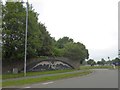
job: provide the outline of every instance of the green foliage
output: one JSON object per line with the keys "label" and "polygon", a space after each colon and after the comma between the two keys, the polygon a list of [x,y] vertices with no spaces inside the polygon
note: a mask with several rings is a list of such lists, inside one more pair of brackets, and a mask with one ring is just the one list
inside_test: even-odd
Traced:
{"label": "green foliage", "polygon": [[82,63],[84,60],[89,58],[88,50],[86,48],[84,44],[83,46],[83,44],[79,42],[76,43],[73,41],[74,40],[68,37],[62,37],[64,38],[60,38],[59,40],[55,42],[54,55],[57,56],[61,56],[66,57],[72,60],[79,60],[81,64],[82,64]]}
{"label": "green foliage", "polygon": [[[36,57],[41,56],[48,56],[65,57],[69,58],[73,60],[79,60],[81,64],[84,60],[89,58],[88,50],[86,48],[84,44],[77,42],[76,44],[71,38],[67,37],[60,38],[60,39],[56,41],[55,39],[51,37],[44,24],[38,22],[38,16],[37,12],[35,12],[31,5],[28,4],[28,30],[27,35],[28,33],[27,40],[27,59]],[[24,60],[25,39],[26,21],[26,9],[23,4],[22,2],[6,2],[2,9],[3,13],[3,29],[2,36],[3,44],[2,48],[3,48],[2,52],[3,56],[3,61],[10,62],[16,62],[19,60]]]}
{"label": "green foliage", "polygon": [[[23,5],[23,3],[19,2],[6,2],[2,9],[3,9],[3,30],[2,34],[3,44],[3,60],[7,60],[7,62],[11,62],[19,60],[24,60],[24,54],[25,42],[25,38],[26,20],[26,9]],[[33,9],[31,5],[28,5],[28,34],[27,39],[28,37],[27,44],[27,59],[32,58],[38,56],[48,56],[52,54],[52,42],[53,44],[52,38],[51,38],[49,33],[47,32],[46,28],[43,24],[38,22],[38,15]]]}
{"label": "green foliage", "polygon": [[118,58],[116,58],[111,61],[115,63],[120,63],[120,59]]}
{"label": "green foliage", "polygon": [[54,55],[54,56],[61,57],[64,55],[64,49],[60,49],[55,47],[53,51]]}
{"label": "green foliage", "polygon": [[93,59],[89,59],[87,62],[88,65],[94,66],[96,63]]}
{"label": "green foliage", "polygon": [[29,58],[36,57],[37,49],[40,48],[41,48],[42,44],[41,46],[41,41],[39,39],[39,35],[40,37],[42,33],[41,32],[39,28],[38,17],[37,19],[38,15],[36,12],[35,13],[33,9],[32,11],[32,6],[29,6],[28,19],[28,36],[27,47],[28,45],[27,49],[28,47],[27,53],[28,53],[27,57]]}
{"label": "green foliage", "polygon": [[72,43],[67,43],[65,47],[64,53],[64,57],[67,57],[74,60],[78,60],[82,57],[80,56],[81,52],[80,47],[76,44]]}
{"label": "green foliage", "polygon": [[19,59],[23,59],[24,51],[25,50],[21,48],[24,48],[24,44],[25,28],[25,9],[22,4],[22,3],[15,2],[17,3],[10,2],[7,2],[5,6],[3,6],[3,29],[2,33],[3,47],[3,59],[15,60],[16,58]]}
{"label": "green foliage", "polygon": [[107,63],[102,57],[101,61],[98,61],[97,64],[100,65],[105,65]]}
{"label": "green foliage", "polygon": [[110,60],[105,62],[107,63],[105,64],[111,65],[112,63],[112,61]]}
{"label": "green foliage", "polygon": [[62,56],[67,57],[73,60],[79,60],[81,64],[85,59],[89,58],[88,57],[88,53],[87,55],[88,52],[84,45],[80,43],[75,43],[69,42],[71,43],[67,43],[65,46],[64,51],[64,55]]}
{"label": "green foliage", "polygon": [[64,48],[66,46],[64,45],[70,42],[73,42],[73,39],[71,39],[68,37],[65,37],[61,38],[57,41],[56,46],[60,49]]}
{"label": "green foliage", "polygon": [[117,57],[112,60],[106,61],[106,64],[111,65],[114,63],[115,64],[119,64],[120,63],[120,59]]}
{"label": "green foliage", "polygon": [[39,39],[42,43],[42,44],[41,48],[39,48],[37,49],[38,55],[39,56],[53,56],[53,45],[54,41],[52,37],[50,37],[50,35],[48,31],[47,31],[45,26],[43,24],[39,24],[39,28],[41,32],[41,37],[40,35]]}

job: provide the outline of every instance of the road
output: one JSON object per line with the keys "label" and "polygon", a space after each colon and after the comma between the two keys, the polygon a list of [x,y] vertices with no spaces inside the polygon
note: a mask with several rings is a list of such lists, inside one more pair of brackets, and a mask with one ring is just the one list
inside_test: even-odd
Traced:
{"label": "road", "polygon": [[23,86],[23,88],[118,88],[118,70],[101,69],[95,69],[93,73],[86,76],[72,78],[59,80],[46,82],[42,83],[33,84],[29,85]]}

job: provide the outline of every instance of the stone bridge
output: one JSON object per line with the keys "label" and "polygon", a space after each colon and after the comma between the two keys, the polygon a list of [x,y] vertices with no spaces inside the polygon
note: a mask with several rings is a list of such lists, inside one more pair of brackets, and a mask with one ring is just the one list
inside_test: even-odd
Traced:
{"label": "stone bridge", "polygon": [[56,58],[49,58],[41,60],[38,58],[39,59],[34,59],[31,61],[35,61],[30,63],[27,65],[27,71],[38,71],[51,70],[55,70],[70,69],[76,69],[80,67],[80,62],[77,60],[71,60],[67,58],[61,57],[56,57],[58,58],[54,57]]}

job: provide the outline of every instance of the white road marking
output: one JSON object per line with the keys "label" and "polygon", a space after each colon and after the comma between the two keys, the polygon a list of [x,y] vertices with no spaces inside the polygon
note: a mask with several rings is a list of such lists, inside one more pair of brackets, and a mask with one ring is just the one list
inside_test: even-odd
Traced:
{"label": "white road marking", "polygon": [[102,70],[100,71],[106,70],[110,70],[108,69],[92,69],[95,70]]}
{"label": "white road marking", "polygon": [[23,87],[26,88],[32,88],[28,86],[29,87]]}
{"label": "white road marking", "polygon": [[47,83],[41,83],[44,85],[50,84],[55,82],[45,82]]}
{"label": "white road marking", "polygon": [[23,90],[27,88],[32,88],[28,86],[29,87],[25,87],[18,89],[15,90]]}

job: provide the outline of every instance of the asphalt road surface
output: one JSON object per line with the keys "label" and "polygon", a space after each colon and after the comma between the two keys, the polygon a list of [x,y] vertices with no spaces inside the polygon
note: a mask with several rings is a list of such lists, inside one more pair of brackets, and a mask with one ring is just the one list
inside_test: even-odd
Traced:
{"label": "asphalt road surface", "polygon": [[118,70],[101,69],[95,69],[93,73],[85,76],[80,77],[76,77],[72,78],[59,80],[46,82],[42,83],[33,84],[29,85],[23,86],[23,88],[118,88]]}

